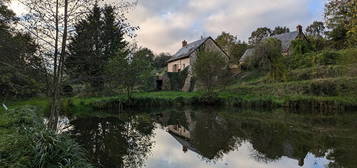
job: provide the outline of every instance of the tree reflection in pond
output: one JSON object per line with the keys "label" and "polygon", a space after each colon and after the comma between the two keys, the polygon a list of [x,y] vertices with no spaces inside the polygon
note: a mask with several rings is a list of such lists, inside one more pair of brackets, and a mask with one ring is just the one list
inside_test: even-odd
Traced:
{"label": "tree reflection in pond", "polygon": [[[357,160],[353,158],[357,155],[357,115],[353,114],[326,115],[300,114],[291,113],[281,110],[266,111],[262,112],[249,110],[236,110],[221,108],[203,108],[185,107],[187,108],[161,109],[148,109],[139,113],[122,114],[118,117],[103,118],[93,117],[80,118],[71,122],[74,128],[71,132],[78,140],[83,145],[89,150],[91,160],[98,167],[235,167],[246,166],[255,167],[312,167],[316,166],[341,167],[356,167]],[[189,140],[165,131],[167,125],[179,125],[190,132]]]}
{"label": "tree reflection in pond", "polygon": [[142,167],[146,158],[152,148],[153,124],[147,116],[127,116],[122,119],[114,118],[115,117],[108,118],[88,117],[75,120],[71,123],[74,127],[70,133],[89,151],[90,158],[96,167],[110,168],[133,167]]}

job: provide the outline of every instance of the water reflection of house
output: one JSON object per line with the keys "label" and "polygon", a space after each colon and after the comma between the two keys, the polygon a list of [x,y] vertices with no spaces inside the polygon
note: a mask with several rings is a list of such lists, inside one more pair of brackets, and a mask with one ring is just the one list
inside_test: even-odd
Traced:
{"label": "water reflection of house", "polygon": [[[163,125],[165,128],[170,127],[173,129],[176,125],[179,131],[170,131],[170,135],[174,137],[182,146],[183,152],[190,150],[198,154],[206,160],[213,160],[219,158],[228,151],[231,151],[230,145],[236,141],[229,141],[227,144],[227,139],[231,138],[230,134],[226,132],[227,128],[225,123],[222,118],[219,117],[213,113],[207,112],[196,112],[194,113],[190,110],[186,110],[182,111],[169,111],[165,113],[160,114],[158,118],[159,123]],[[182,132],[186,133],[184,136]]]}
{"label": "water reflection of house", "polygon": [[268,161],[273,161],[284,156],[291,159],[297,160],[299,166],[304,166],[304,160],[309,151],[309,145],[301,142],[302,139],[298,140],[296,136],[287,133],[286,131],[291,131],[284,128],[278,128],[273,125],[254,121],[234,119],[228,119],[219,115],[212,111],[206,111],[200,112],[188,110],[178,111],[172,110],[161,114],[158,121],[166,128],[171,125],[177,125],[178,130],[181,129],[181,132],[189,132],[190,138],[186,138],[178,133],[170,133],[170,135],[174,137],[176,141],[182,145],[183,153],[189,150],[200,155],[204,160],[215,160],[221,158],[230,151],[238,150],[239,143],[246,141],[252,144],[254,149],[259,153],[263,154],[264,159]]}
{"label": "water reflection of house", "polygon": [[168,132],[172,133],[173,134],[188,140],[192,139],[191,138],[190,131],[188,130],[184,127],[178,124],[174,125],[169,125],[167,128]]}

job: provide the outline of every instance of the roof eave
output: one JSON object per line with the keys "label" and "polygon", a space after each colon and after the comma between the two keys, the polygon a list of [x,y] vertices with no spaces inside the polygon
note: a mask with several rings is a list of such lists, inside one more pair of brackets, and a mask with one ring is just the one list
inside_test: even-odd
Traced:
{"label": "roof eave", "polygon": [[189,58],[191,54],[188,55],[183,57],[176,58],[168,61],[166,62],[169,63],[179,60],[187,58]]}

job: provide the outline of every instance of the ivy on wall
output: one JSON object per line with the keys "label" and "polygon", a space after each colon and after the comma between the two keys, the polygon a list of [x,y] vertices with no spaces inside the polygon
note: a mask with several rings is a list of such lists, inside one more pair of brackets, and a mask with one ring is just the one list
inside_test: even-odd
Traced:
{"label": "ivy on wall", "polygon": [[188,74],[188,67],[183,70],[179,72],[167,72],[171,87],[171,90],[181,90],[183,87]]}

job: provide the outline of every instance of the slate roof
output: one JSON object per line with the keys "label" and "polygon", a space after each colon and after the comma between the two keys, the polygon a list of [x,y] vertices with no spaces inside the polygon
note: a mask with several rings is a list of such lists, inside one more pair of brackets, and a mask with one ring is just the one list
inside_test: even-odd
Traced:
{"label": "slate roof", "polygon": [[172,56],[172,58],[167,61],[170,62],[178,60],[186,57],[189,57],[192,53],[193,52],[197,49],[204,43],[206,43],[204,42],[210,38],[211,37],[206,37],[208,38],[204,38],[193,42],[188,44],[184,47],[181,48],[177,53]]}
{"label": "slate roof", "polygon": [[292,41],[296,39],[299,35],[299,32],[297,31],[293,31],[295,32],[292,32],[276,35],[269,37],[271,38],[275,38],[281,41],[282,45],[282,49],[283,51],[287,51],[288,50],[290,46]]}
{"label": "slate roof", "polygon": [[[266,38],[275,38],[281,41],[282,47],[282,51],[288,51],[292,41],[296,39],[299,35],[299,32],[297,31],[293,31],[295,32],[292,32],[276,35],[268,37]],[[255,49],[256,48],[250,48],[252,49],[247,49],[245,53],[243,55],[240,60],[240,62],[244,62],[248,60],[246,59],[254,55]]]}

